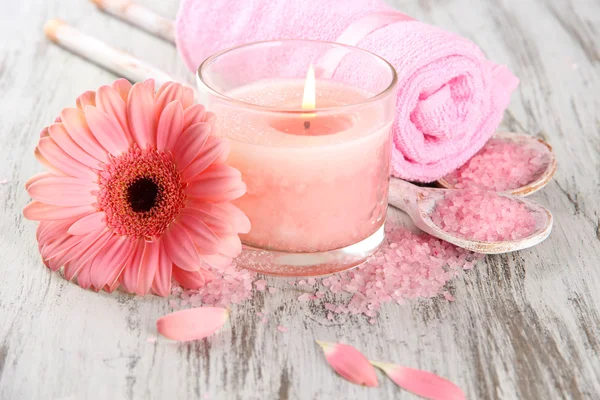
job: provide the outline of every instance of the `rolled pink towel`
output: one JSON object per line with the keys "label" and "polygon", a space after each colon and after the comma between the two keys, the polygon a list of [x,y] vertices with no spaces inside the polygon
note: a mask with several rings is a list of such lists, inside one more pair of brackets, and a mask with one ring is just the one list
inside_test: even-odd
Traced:
{"label": "rolled pink towel", "polygon": [[182,0],[177,17],[176,38],[179,51],[188,68],[194,72],[205,58],[217,51],[242,44],[257,41],[295,38],[342,42],[364,48],[386,59],[396,68],[398,75],[397,115],[394,125],[394,147],[392,158],[392,172],[394,176],[413,181],[431,182],[458,168],[473,156],[494,133],[510,100],[510,95],[518,85],[518,80],[506,67],[487,60],[481,50],[472,42],[457,35],[412,19],[378,0],[354,0],[348,1],[326,0]]}

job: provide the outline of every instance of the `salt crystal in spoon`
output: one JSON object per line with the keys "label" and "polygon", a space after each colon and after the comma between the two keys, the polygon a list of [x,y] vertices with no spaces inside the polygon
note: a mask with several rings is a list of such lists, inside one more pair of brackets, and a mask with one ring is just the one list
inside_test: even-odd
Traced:
{"label": "salt crystal in spoon", "polygon": [[454,189],[472,189],[491,190],[519,196],[527,196],[539,190],[548,184],[556,171],[557,165],[556,159],[551,146],[544,141],[529,135],[520,133],[507,132],[497,134],[485,145],[483,149],[464,165],[455,171],[438,180],[437,184],[443,188]]}
{"label": "salt crystal in spoon", "polygon": [[[540,243],[549,236],[553,223],[553,217],[549,210],[534,202],[523,198],[502,193],[462,190],[451,190],[419,187],[393,177],[390,182],[389,195],[389,204],[406,212],[418,228],[431,235],[463,248],[479,253],[488,254],[500,254],[528,248]],[[491,209],[495,203],[501,208],[499,215]],[[515,223],[512,230],[511,223]]]}

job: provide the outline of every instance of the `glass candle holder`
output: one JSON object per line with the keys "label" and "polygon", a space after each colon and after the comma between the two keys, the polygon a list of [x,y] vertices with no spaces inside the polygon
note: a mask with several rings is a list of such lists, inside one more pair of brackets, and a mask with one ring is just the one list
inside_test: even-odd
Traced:
{"label": "glass candle holder", "polygon": [[201,101],[217,115],[216,134],[229,139],[231,147],[227,163],[241,171],[248,192],[234,202],[250,219],[251,231],[241,236],[245,249],[237,262],[241,267],[267,274],[286,276],[311,276],[329,274],[359,265],[377,250],[383,240],[387,205],[391,149],[391,128],[395,111],[396,72],[386,60],[364,50],[335,43],[301,40],[283,40],[248,44],[215,54],[201,64],[197,75]]}

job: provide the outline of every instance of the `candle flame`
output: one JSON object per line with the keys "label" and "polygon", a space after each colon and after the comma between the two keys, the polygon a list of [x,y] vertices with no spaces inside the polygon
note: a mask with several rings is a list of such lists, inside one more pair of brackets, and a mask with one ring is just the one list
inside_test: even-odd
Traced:
{"label": "candle flame", "polygon": [[302,104],[302,109],[314,109],[316,106],[315,80],[315,73],[312,63],[308,69],[304,88]]}

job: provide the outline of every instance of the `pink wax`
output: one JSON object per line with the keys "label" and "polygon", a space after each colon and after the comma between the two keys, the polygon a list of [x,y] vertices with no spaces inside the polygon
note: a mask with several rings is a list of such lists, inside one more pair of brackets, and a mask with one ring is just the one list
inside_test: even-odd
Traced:
{"label": "pink wax", "polygon": [[[282,127],[303,127],[308,118],[302,113],[279,115],[275,120],[271,115],[256,110],[250,111],[216,103],[214,110],[218,117],[217,125],[219,134],[230,139],[231,149],[228,162],[241,171],[248,193],[234,202],[248,215],[252,225],[251,231],[242,237],[245,244],[264,249],[288,252],[314,252],[331,250],[355,244],[375,233],[384,223],[387,206],[387,192],[389,169],[391,120],[385,120],[383,110],[374,109],[368,113],[354,114],[341,108],[321,123],[317,108],[311,121],[310,134],[304,134],[296,128],[291,132]],[[247,103],[280,109],[299,108],[302,100],[304,80],[270,81],[252,83],[229,92],[228,96]],[[328,107],[359,103],[371,96],[351,87],[329,81],[317,81],[317,107]]]}

